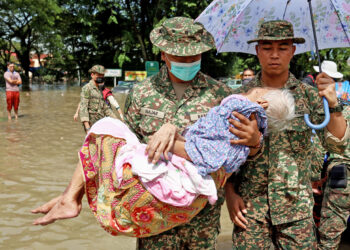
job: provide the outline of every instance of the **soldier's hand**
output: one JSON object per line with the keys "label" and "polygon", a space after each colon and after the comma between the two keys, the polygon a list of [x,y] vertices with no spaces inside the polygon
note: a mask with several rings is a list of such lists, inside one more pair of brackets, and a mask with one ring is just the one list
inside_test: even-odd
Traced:
{"label": "soldier's hand", "polygon": [[229,214],[232,222],[237,226],[242,227],[240,228],[246,229],[246,226],[248,223],[244,216],[247,212],[243,199],[235,192],[231,183],[226,183],[225,187],[226,195],[226,202]]}
{"label": "soldier's hand", "polygon": [[154,164],[159,160],[162,154],[163,154],[165,159],[169,160],[168,154],[169,152],[172,148],[174,144],[175,138],[178,130],[176,126],[169,123],[166,123],[151,137],[146,148],[146,151],[148,155],[148,160]]}
{"label": "soldier's hand", "polygon": [[231,123],[234,127],[230,126],[229,131],[241,139],[235,140],[231,140],[230,142],[235,145],[238,144],[248,146],[255,146],[259,144],[260,142],[260,138],[261,134],[259,130],[257,125],[257,121],[255,116],[253,113],[250,117],[250,119],[247,118],[243,115],[236,112],[231,113],[237,118],[240,120],[238,121],[237,121],[233,119],[229,119],[230,125]]}
{"label": "soldier's hand", "polygon": [[318,74],[316,78],[316,83],[319,91],[319,95],[326,98],[329,104],[329,107],[334,107],[337,105],[338,101],[337,102],[337,97],[335,89],[335,83],[333,79],[325,73],[323,72],[319,74]]}

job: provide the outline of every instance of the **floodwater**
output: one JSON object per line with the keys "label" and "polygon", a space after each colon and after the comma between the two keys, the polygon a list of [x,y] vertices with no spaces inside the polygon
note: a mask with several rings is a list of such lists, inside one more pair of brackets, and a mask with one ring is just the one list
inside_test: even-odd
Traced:
{"label": "floodwater", "polygon": [[[135,249],[136,242],[134,238],[109,236],[99,225],[88,207],[86,200],[83,201],[83,208],[81,213],[77,218],[59,221],[44,227],[30,224],[39,216],[31,214],[30,210],[44,203],[63,192],[71,177],[78,160],[77,154],[84,138],[84,133],[80,122],[72,121],[79,100],[80,88],[63,85],[45,86],[33,86],[33,92],[21,92],[21,98],[18,121],[7,121],[5,94],[4,90],[0,91],[0,229],[0,249],[122,249]],[[218,249],[231,249],[231,238],[232,226],[225,206],[223,206],[221,219],[222,231],[219,237]],[[125,94],[114,94],[122,106],[125,99]]]}

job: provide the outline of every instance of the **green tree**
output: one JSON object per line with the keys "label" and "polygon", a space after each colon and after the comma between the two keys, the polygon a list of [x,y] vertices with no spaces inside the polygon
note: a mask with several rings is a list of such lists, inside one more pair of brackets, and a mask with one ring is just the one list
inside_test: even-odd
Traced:
{"label": "green tree", "polygon": [[[0,1],[0,29],[2,34],[1,39],[5,45],[8,42],[15,51],[23,69],[25,72],[25,76],[28,78],[30,61],[30,54],[32,50],[39,50],[45,48],[40,48],[42,45],[39,40],[43,35],[47,36],[54,35],[54,27],[55,19],[60,12],[61,8],[57,5],[55,0],[15,0],[9,1]],[[19,46],[14,43],[18,42]],[[27,83],[24,80],[24,85]]]}

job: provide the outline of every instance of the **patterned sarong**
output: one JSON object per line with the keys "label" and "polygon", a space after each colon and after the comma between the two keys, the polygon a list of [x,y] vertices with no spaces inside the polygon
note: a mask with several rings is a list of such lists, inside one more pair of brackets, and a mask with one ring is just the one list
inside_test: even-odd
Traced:
{"label": "patterned sarong", "polygon": [[[188,207],[177,207],[161,202],[152,196],[141,184],[137,176],[133,175],[131,170],[132,166],[129,164],[123,164],[123,177],[121,183],[118,183],[114,169],[114,162],[121,147],[126,144],[125,140],[106,135],[99,135],[91,134],[86,139],[79,153],[79,156],[84,173],[86,194],[90,208],[101,225],[105,230],[115,236],[120,235],[135,237],[147,237],[158,234],[177,226],[188,222],[203,209],[208,200],[205,196],[200,196]],[[223,187],[228,176],[222,167],[219,171],[211,174],[216,184],[217,189]]]}

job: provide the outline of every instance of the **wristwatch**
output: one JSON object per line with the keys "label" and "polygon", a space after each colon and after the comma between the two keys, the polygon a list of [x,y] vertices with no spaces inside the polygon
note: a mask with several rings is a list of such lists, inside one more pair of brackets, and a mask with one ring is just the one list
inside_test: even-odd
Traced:
{"label": "wristwatch", "polygon": [[330,106],[329,111],[330,113],[341,112],[343,111],[343,104],[339,102],[338,103],[335,107],[331,108]]}

